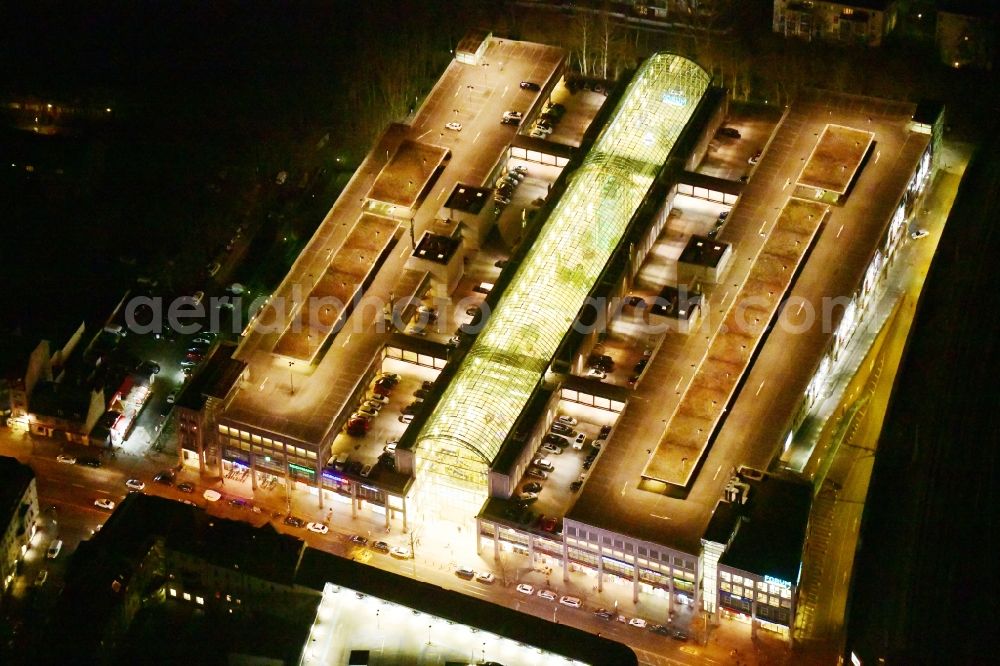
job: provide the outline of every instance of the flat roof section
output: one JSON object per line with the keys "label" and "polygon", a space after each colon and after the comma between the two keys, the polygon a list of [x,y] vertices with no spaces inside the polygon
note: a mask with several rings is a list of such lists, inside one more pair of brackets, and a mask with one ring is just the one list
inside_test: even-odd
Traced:
{"label": "flat roof section", "polygon": [[491,190],[487,188],[476,187],[462,183],[456,183],[455,187],[445,204],[446,208],[457,210],[469,213],[473,215],[478,215],[491,197]]}
{"label": "flat roof section", "polygon": [[367,195],[369,199],[391,205],[412,209],[416,204],[422,192],[438,167],[448,159],[450,151],[446,148],[412,140],[403,140],[389,161],[380,171]]}
{"label": "flat roof section", "polygon": [[534,666],[580,664],[630,666],[638,663],[635,653],[625,645],[561,623],[557,623],[461,593],[307,547],[304,551],[296,572],[296,584],[323,593],[313,630],[316,641],[307,644],[306,654],[313,658],[302,663],[342,664],[350,650],[371,650],[378,653],[380,664],[500,663],[510,666]]}
{"label": "flat roof section", "polygon": [[798,265],[805,257],[829,209],[828,205],[797,199],[789,199],[778,218],[768,239],[761,249],[747,277],[728,310],[723,324],[711,342],[702,361],[670,419],[641,477],[681,487],[687,487],[699,465],[729,404],[769,324],[777,313],[780,302],[791,285]]}
{"label": "flat roof section", "polygon": [[456,238],[425,232],[416,247],[413,253],[415,256],[440,264],[447,264],[461,244],[461,238]]}
{"label": "flat roof section", "polygon": [[304,277],[315,281],[304,301],[293,304],[296,312],[274,347],[274,353],[301,361],[312,362],[336,326],[368,275],[380,267],[376,260],[393,240],[399,225],[397,221],[365,213],[360,218],[323,273],[317,276],[309,274]]}
{"label": "flat roof section", "polygon": [[716,268],[730,245],[704,236],[692,235],[678,259],[679,262],[688,264]]}
{"label": "flat roof section", "polygon": [[874,132],[859,130],[841,125],[827,124],[818,140],[797,181],[798,185],[816,188],[841,194],[846,192],[874,138]]}
{"label": "flat roof section", "polygon": [[[763,576],[770,576],[796,585],[798,576],[812,499],[812,487],[808,482],[765,475],[762,480],[747,480],[750,486],[748,501],[744,504],[733,504],[729,510],[718,511],[725,504],[720,502],[705,534],[726,539],[720,542],[728,545],[720,560],[720,564]],[[733,513],[738,517],[731,531],[726,529],[734,518]]]}

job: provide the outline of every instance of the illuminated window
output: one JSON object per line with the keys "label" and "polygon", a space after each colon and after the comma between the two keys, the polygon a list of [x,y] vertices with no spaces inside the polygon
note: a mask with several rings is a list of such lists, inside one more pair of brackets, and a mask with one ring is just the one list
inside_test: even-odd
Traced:
{"label": "illuminated window", "polygon": [[184,600],[189,601],[191,600],[191,596],[189,593],[185,592],[183,595]]}
{"label": "illuminated window", "polygon": [[172,588],[169,588],[169,593],[171,597],[177,597],[177,593],[176,589]]}
{"label": "illuminated window", "polygon": [[757,595],[757,601],[760,603],[766,603],[767,601],[767,596],[765,593],[759,592]]}
{"label": "illuminated window", "polygon": [[781,597],[784,599],[790,599],[791,595],[791,590],[786,588],[781,590]]}
{"label": "illuminated window", "polygon": [[733,575],[732,579],[734,583],[741,584],[743,583],[743,579],[742,576],[737,575]]}
{"label": "illuminated window", "polygon": [[204,605],[204,598],[200,596],[196,596],[195,601],[196,599],[196,603],[200,605]]}
{"label": "illuminated window", "polygon": [[254,433],[251,437],[251,441],[256,444],[261,444],[262,440],[260,436]]}
{"label": "illuminated window", "polygon": [[766,583],[762,581],[758,581],[756,585],[758,590],[764,591],[766,592],[768,588],[767,584]]}
{"label": "illuminated window", "polygon": [[729,572],[725,571],[720,571],[720,576],[723,580],[728,581],[732,580],[731,574]]}
{"label": "illuminated window", "polygon": [[219,424],[218,428],[219,432],[225,435],[229,434],[230,430],[227,426]]}

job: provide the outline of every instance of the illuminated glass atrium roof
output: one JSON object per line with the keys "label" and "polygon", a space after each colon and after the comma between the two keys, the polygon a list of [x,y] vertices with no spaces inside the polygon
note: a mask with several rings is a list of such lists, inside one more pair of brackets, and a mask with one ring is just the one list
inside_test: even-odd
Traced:
{"label": "illuminated glass atrium roof", "polygon": [[708,86],[711,79],[696,63],[673,54],[656,54],[641,66],[580,168],[571,175],[567,189],[555,207],[484,328],[417,438],[418,479],[429,472],[445,483],[485,494],[486,472],[605,265]]}

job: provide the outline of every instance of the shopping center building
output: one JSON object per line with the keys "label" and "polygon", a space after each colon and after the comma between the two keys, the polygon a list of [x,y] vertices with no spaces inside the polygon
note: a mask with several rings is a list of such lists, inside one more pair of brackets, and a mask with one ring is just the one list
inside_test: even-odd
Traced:
{"label": "shopping center building", "polygon": [[[717,131],[729,114],[727,99],[698,64],[673,54],[655,54],[604,100],[572,143],[525,136],[526,125],[550,109],[563,84],[565,57],[557,48],[487,39],[475,63],[453,61],[411,124],[387,129],[270,301],[247,328],[238,349],[219,348],[212,381],[192,381],[187,406],[181,461],[210,475],[246,466],[255,485],[267,474],[315,495],[318,505],[349,503],[352,516],[370,510],[406,530],[413,521],[450,521],[475,531],[477,549],[485,557],[513,554],[593,578],[596,590],[610,584],[665,598],[668,610],[682,604],[786,634],[794,616],[798,566],[807,532],[811,487],[772,465],[827,387],[824,378],[851,346],[858,323],[875,304],[932,168],[932,142],[907,105],[810,94],[782,113],[762,141],[749,174],[706,175],[700,166],[718,145]],[[345,435],[381,371],[402,373],[419,397],[398,416],[404,427],[383,453],[375,434]],[[520,76],[535,81],[520,130],[495,122],[475,133],[493,92],[504,88],[480,62],[501,56],[515,89]],[[505,205],[499,187],[518,186],[517,168],[550,176],[523,210]],[[579,441],[540,462],[557,416],[570,414]],[[828,327],[789,320],[792,298],[818,312],[828,297],[840,298]],[[434,324],[430,300],[453,299],[459,316]],[[489,239],[512,237],[510,256],[483,262]],[[453,96],[470,105],[469,116],[441,108]],[[537,503],[521,499],[525,483],[541,480]],[[624,329],[635,349],[605,351]],[[522,63],[497,50],[523,46]],[[685,220],[709,210],[707,228]],[[395,436],[381,415],[373,432]],[[463,118],[461,130],[438,130],[455,117]],[[617,379],[614,358],[634,374]]]}

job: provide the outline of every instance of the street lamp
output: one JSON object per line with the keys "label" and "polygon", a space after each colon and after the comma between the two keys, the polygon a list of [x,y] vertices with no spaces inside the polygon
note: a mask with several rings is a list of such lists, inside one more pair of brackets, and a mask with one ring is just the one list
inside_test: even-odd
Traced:
{"label": "street lamp", "polygon": [[294,372],[291,370],[294,366],[294,361],[289,360],[288,363],[290,370],[290,391],[291,395],[294,395]]}

